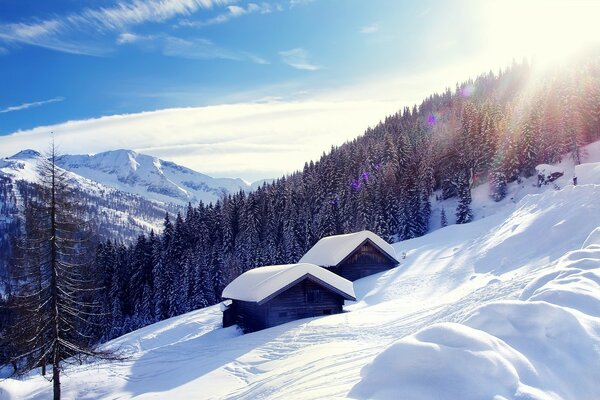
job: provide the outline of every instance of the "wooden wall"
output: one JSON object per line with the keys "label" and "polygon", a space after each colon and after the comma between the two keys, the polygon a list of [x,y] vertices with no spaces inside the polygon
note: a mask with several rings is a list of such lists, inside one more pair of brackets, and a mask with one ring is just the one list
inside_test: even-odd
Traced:
{"label": "wooden wall", "polygon": [[397,266],[397,263],[391,260],[378,249],[370,243],[366,242],[338,266],[329,268],[329,270],[351,281],[353,281],[370,275],[388,270]]}
{"label": "wooden wall", "polygon": [[340,295],[306,278],[261,305],[257,303],[234,300],[229,309],[223,313],[223,326],[230,326],[233,321],[245,332],[252,332],[299,319],[342,313],[344,298]]}
{"label": "wooden wall", "polygon": [[315,283],[308,279],[305,279],[272,299],[266,304],[268,307],[267,318],[268,316],[267,324],[269,327],[292,321],[298,319],[341,313],[344,299],[339,295]]}

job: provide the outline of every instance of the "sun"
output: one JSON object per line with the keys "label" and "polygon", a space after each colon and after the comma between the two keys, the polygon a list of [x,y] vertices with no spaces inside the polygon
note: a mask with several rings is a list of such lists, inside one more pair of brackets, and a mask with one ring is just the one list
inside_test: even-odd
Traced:
{"label": "sun", "polygon": [[559,64],[573,54],[589,46],[600,43],[600,24],[597,19],[600,14],[600,1],[564,0],[509,0],[507,1],[492,1],[479,4],[482,8],[483,42],[485,49],[485,53],[499,61],[506,63],[507,58],[514,58],[518,60],[524,57],[535,60],[537,65],[546,66]]}

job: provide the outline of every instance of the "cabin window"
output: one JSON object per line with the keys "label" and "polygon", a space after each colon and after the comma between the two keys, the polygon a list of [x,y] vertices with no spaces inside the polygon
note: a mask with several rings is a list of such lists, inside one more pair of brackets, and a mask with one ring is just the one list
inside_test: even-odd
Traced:
{"label": "cabin window", "polygon": [[327,310],[323,310],[323,315],[330,315],[332,314],[332,310],[330,309],[325,309]]}
{"label": "cabin window", "polygon": [[306,302],[309,303],[315,303],[320,301],[321,299],[321,292],[318,290],[310,290],[306,292]]}
{"label": "cabin window", "polygon": [[288,313],[286,312],[279,312],[278,316],[281,317],[287,317]]}

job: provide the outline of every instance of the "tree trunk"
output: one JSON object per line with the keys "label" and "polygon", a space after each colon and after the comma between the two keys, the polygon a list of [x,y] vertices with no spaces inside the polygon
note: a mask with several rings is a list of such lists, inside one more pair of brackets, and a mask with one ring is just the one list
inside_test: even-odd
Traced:
{"label": "tree trunk", "polygon": [[52,377],[53,385],[53,399],[55,400],[59,400],[61,399],[60,376],[60,369],[58,365],[59,361],[58,352],[55,352],[52,370],[53,368],[53,379]]}

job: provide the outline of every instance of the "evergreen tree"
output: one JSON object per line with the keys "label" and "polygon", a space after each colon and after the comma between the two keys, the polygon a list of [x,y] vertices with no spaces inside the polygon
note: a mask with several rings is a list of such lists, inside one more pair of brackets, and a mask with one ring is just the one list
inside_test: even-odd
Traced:
{"label": "evergreen tree", "polygon": [[15,344],[17,373],[23,373],[49,362],[52,366],[53,398],[57,400],[61,398],[61,371],[66,360],[77,355],[98,355],[90,345],[89,339],[82,334],[94,315],[98,312],[97,306],[89,301],[89,293],[98,289],[88,272],[91,259],[86,252],[90,241],[90,225],[81,218],[81,206],[73,196],[66,173],[56,166],[56,151],[53,144],[47,158],[39,161],[38,173],[40,178],[36,198],[28,202],[27,223],[30,227],[20,242],[20,254],[11,268],[13,289],[15,294],[16,322],[10,339]]}
{"label": "evergreen tree", "polygon": [[459,201],[456,212],[456,224],[462,224],[467,223],[472,221],[473,217],[472,211],[470,205],[472,200],[471,195],[469,179],[469,175],[466,171],[462,171],[459,176],[458,183],[458,195]]}
{"label": "evergreen tree", "polygon": [[446,213],[444,208],[441,209],[441,214],[440,223],[441,227],[445,227],[448,225]]}

